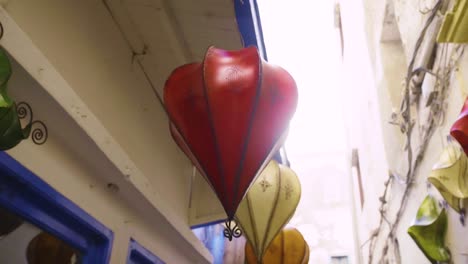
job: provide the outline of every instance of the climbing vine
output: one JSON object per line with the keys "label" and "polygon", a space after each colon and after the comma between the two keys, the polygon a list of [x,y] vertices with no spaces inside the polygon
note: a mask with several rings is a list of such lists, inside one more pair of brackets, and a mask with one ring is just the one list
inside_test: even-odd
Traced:
{"label": "climbing vine", "polygon": [[[428,29],[434,19],[441,10],[443,5],[443,0],[439,0],[435,5],[428,13],[427,19],[417,39],[407,71],[404,84],[403,96],[399,112],[392,114],[392,119],[390,123],[398,126],[405,137],[405,145],[407,168],[405,177],[402,181],[400,176],[393,173],[389,174],[388,178],[385,182],[385,187],[382,196],[379,198],[380,202],[379,210],[380,218],[379,224],[369,239],[369,255],[368,263],[372,264],[376,257],[376,246],[380,238],[383,239],[383,250],[377,263],[389,263],[392,256],[395,263],[401,263],[401,258],[399,244],[396,234],[398,228],[412,190],[418,170],[422,161],[429,142],[435,130],[444,118],[444,108],[447,91],[450,85],[451,74],[458,60],[463,52],[463,46],[448,46],[449,44],[436,45],[441,51],[437,59],[439,67],[436,72],[426,68],[415,68],[415,61],[420,51],[421,45]],[[421,83],[416,82],[414,77],[422,73],[434,75],[436,79],[436,84],[433,91],[429,96],[429,100],[426,106],[429,111],[429,113],[419,129],[421,140],[415,151],[413,140],[414,139],[415,121],[416,117],[412,117],[411,105],[418,104],[421,92]],[[404,186],[403,194],[399,202],[397,210],[394,214],[389,212],[389,197],[392,186],[398,181],[403,182]],[[454,59],[453,54],[459,55]]]}

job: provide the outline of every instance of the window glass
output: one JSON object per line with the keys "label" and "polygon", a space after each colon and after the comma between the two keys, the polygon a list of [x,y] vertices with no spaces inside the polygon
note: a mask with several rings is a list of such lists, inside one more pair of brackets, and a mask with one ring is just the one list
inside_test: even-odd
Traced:
{"label": "window glass", "polygon": [[0,207],[0,263],[31,264],[81,264],[81,255],[79,251],[52,235],[42,230],[25,220],[4,208]]}

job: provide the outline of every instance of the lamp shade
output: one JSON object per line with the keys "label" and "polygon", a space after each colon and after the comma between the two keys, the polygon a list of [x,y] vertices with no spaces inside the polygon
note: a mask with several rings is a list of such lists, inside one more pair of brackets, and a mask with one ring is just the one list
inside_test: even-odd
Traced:
{"label": "lamp shade", "polygon": [[203,62],[184,65],[174,70],[166,81],[164,91],[164,102],[171,122],[170,127],[171,133],[176,142],[210,184],[217,195],[229,219],[233,219],[236,210],[252,181],[282,145],[290,119],[293,115],[297,102],[297,89],[293,78],[283,69],[263,61],[254,46],[234,51],[229,51],[210,47],[207,51]]}
{"label": "lamp shade", "polygon": [[436,200],[432,196],[427,196],[420,206],[413,224],[408,228],[408,233],[429,260],[433,263],[449,262],[450,258],[450,254],[445,245],[445,238],[447,227],[447,216],[444,209],[440,208]]}
{"label": "lamp shade", "polygon": [[450,132],[451,136],[455,138],[457,140],[464,150],[464,151],[468,156],[468,98],[467,98],[462,108],[461,112],[459,116],[452,126]]}
{"label": "lamp shade", "polygon": [[239,206],[236,214],[236,218],[242,229],[244,234],[254,250],[256,257],[260,260],[271,242],[280,231],[287,223],[293,215],[299,202],[301,195],[301,186],[298,178],[294,171],[288,167],[277,163],[273,159],[254,182]]}
{"label": "lamp shade", "polygon": [[5,236],[9,234],[15,230],[22,224],[23,224],[23,220],[19,217],[5,209],[0,207],[0,239]]}
{"label": "lamp shade", "polygon": [[29,264],[42,264],[59,263],[72,263],[71,261],[74,256],[78,258],[79,253],[71,247],[65,243],[53,236],[45,232],[41,232],[41,233],[32,239],[27,248],[26,255],[27,260]]}
{"label": "lamp shade", "polygon": [[433,167],[428,179],[438,190],[443,197],[452,208],[460,213],[464,206],[464,201],[468,196],[468,159],[458,144],[451,139],[448,144],[444,149],[437,163]]}
{"label": "lamp shade", "polygon": [[466,16],[468,9],[468,1],[464,0],[457,0],[451,11],[446,12],[445,17],[437,38],[437,41],[442,43],[446,42],[453,43],[460,43],[464,44],[468,43],[468,16]]}
{"label": "lamp shade", "polygon": [[12,98],[8,94],[8,83],[12,74],[11,63],[5,51],[0,47],[0,149],[1,151],[10,149],[16,146],[23,140],[29,137],[31,130],[32,123],[30,122],[23,128],[22,128],[19,115],[16,104]]}
{"label": "lamp shade", "polygon": [[309,259],[309,248],[301,233],[296,228],[288,228],[282,230],[274,239],[267,249],[262,259],[259,262],[252,246],[249,242],[246,242],[245,249],[245,262],[248,264],[260,264],[258,263],[267,264],[307,264]]}

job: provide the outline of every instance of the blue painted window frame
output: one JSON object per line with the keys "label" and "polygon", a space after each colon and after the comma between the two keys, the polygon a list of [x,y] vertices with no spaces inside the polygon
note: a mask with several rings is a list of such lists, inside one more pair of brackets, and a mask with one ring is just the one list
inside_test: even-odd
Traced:
{"label": "blue painted window frame", "polygon": [[147,249],[141,245],[132,238],[131,238],[129,243],[129,247],[127,260],[127,264],[166,264],[163,261]]}
{"label": "blue painted window frame", "polygon": [[43,230],[53,235],[72,246],[81,252],[83,263],[96,264],[100,264],[109,263],[110,256],[113,239],[113,232],[92,217],[68,199],[59,193],[49,185],[10,156],[4,152],[0,152],[0,205],[18,215]]}
{"label": "blue painted window frame", "polygon": [[241,34],[244,47],[253,46],[257,47],[261,56],[265,60],[267,60],[267,55],[263,35],[258,5],[256,0],[235,0],[234,3],[236,18],[239,30]]}

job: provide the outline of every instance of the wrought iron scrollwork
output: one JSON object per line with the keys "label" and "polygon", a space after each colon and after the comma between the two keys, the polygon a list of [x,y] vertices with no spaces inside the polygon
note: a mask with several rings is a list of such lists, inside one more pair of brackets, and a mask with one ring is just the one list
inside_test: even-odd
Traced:
{"label": "wrought iron scrollwork", "polygon": [[18,115],[19,119],[22,120],[28,117],[29,116],[27,123],[27,124],[31,124],[33,120],[33,114],[32,109],[28,103],[24,102],[19,102],[18,104],[17,102],[16,108]]}
{"label": "wrought iron scrollwork", "polygon": [[[224,237],[228,238],[229,241],[232,241],[233,237],[236,238],[240,237],[242,235],[242,231],[235,220],[229,220],[229,219],[225,221]],[[233,222],[234,224],[234,226],[230,226],[232,225]]]}
{"label": "wrought iron scrollwork", "polygon": [[32,108],[31,107],[28,103],[24,102],[19,102],[16,106],[19,119],[22,120],[27,119],[26,123],[28,124],[26,125],[31,125],[31,131],[30,135],[32,140],[35,144],[40,145],[44,144],[47,140],[48,136],[48,131],[47,127],[43,122],[38,120],[34,120]]}
{"label": "wrought iron scrollwork", "polygon": [[32,126],[31,138],[33,142],[37,145],[41,145],[45,143],[47,141],[48,135],[48,131],[46,126],[42,121],[36,120],[37,121],[33,121]]}

